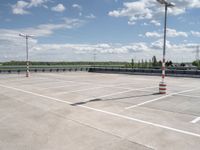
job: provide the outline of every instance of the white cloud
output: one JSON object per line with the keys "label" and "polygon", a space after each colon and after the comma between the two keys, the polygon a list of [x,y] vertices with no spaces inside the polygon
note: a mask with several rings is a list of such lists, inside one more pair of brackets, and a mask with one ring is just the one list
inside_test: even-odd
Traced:
{"label": "white cloud", "polygon": [[128,17],[129,19],[129,24],[134,24],[137,20],[150,19],[152,18],[152,10],[147,7],[148,6],[151,4],[145,1],[147,0],[143,1],[145,0],[141,1],[131,2],[126,2],[122,5],[124,5],[124,8],[117,10],[111,11],[107,14],[110,16],[117,17]]}
{"label": "white cloud", "polygon": [[94,51],[100,54],[124,54],[136,52],[138,53],[139,52],[148,51],[148,48],[146,44],[144,43],[136,43],[127,45],[119,44],[112,44],[104,43],[101,43],[97,44],[40,44],[32,49],[35,50],[39,50],[43,51],[54,50],[58,51],[64,49],[68,50],[72,50],[74,53],[78,54],[93,53]]}
{"label": "white cloud", "polygon": [[[25,58],[24,54],[25,45],[25,41],[23,38],[19,37],[19,33],[31,34],[35,35],[34,39],[32,39],[30,38],[29,42],[30,50],[33,49],[37,50],[36,49],[40,50],[43,48],[38,42],[38,40],[35,40],[39,37],[47,37],[53,34],[56,30],[60,30],[76,28],[81,26],[84,22],[84,21],[78,19],[74,19],[64,18],[63,21],[64,19],[63,23],[57,24],[43,24],[36,26],[38,27],[34,27],[19,29],[0,29],[0,53],[1,53],[0,57],[0,61],[4,61],[5,59],[14,60],[23,60],[23,58]],[[39,58],[40,57],[38,53],[36,57],[37,58]],[[47,54],[48,56],[48,52],[44,52]]]}
{"label": "white cloud", "polygon": [[[56,43],[48,44],[41,44],[36,40],[30,38],[30,60],[41,61],[88,61],[93,59],[94,50],[97,54],[98,60],[102,60],[107,61],[111,60],[122,61],[128,61],[132,58],[139,60],[151,59],[153,55],[156,55],[159,60],[162,56],[163,44],[163,39],[160,39],[154,42],[150,43],[141,42],[137,43],[122,44],[118,43],[110,43],[88,44],[68,44],[70,43],[62,44],[54,44]],[[25,60],[25,43],[24,39],[18,36],[19,30],[12,30],[1,29],[0,32],[3,36],[0,36],[0,49],[1,53],[0,58],[1,61],[18,60]],[[189,43],[173,44],[167,41],[166,46],[167,44],[167,59],[181,61],[182,59],[181,55],[184,53],[185,56],[191,56],[186,58],[188,61],[192,61],[193,52],[197,44],[193,43]],[[50,30],[56,28],[57,30],[61,26],[56,26],[42,25]]]}
{"label": "white cloud", "polygon": [[49,1],[50,0],[31,0],[28,7],[36,7],[40,6]]}
{"label": "white cloud", "polygon": [[[84,21],[82,20],[76,19],[64,18],[63,21],[64,19],[63,23],[57,24],[43,24],[36,26],[38,27],[33,27],[21,29],[18,29],[18,32],[26,33],[35,35],[37,37],[47,37],[54,33],[56,30],[67,29],[77,28],[84,24]],[[15,29],[14,31],[16,31]]]}
{"label": "white cloud", "polygon": [[[156,41],[151,43],[150,47],[153,49],[158,50],[156,49],[161,50],[162,50],[163,46],[163,39],[160,39]],[[166,47],[167,49],[172,47],[171,43],[167,40],[166,41]]]}
{"label": "white cloud", "polygon": [[26,9],[29,9],[33,7],[45,6],[43,7],[47,6],[43,4],[46,3],[50,0],[31,0],[27,2],[27,1],[20,0],[18,1],[17,2],[17,3],[11,6],[12,10],[12,13],[18,15],[22,15],[31,13]]}
{"label": "white cloud", "polygon": [[177,31],[174,29],[167,28],[167,36],[170,37],[188,37],[188,34],[186,33],[187,32]]}
{"label": "white cloud", "polygon": [[151,20],[150,23],[154,24],[156,26],[160,26],[161,25],[160,22],[159,22],[156,20]]}
{"label": "white cloud", "polygon": [[69,29],[80,27],[84,22],[83,21],[78,19],[74,19],[64,18],[64,19],[63,23],[57,24],[43,24],[36,26],[38,27],[34,27],[19,29],[0,29],[0,43],[5,46],[6,45],[9,43],[9,45],[18,45],[19,41],[18,39],[20,38],[19,35],[19,33],[31,34],[35,36],[36,38],[39,37],[47,37],[53,34],[56,30]]}
{"label": "white cloud", "polygon": [[24,9],[27,8],[29,4],[30,3],[28,3],[24,1],[19,1],[14,5],[12,5],[12,10],[13,14],[23,15],[24,14],[28,14],[29,12]]}
{"label": "white cloud", "polygon": [[[149,44],[147,43],[142,42],[138,43],[122,44],[107,43],[91,44],[38,44],[33,47],[31,51],[31,53],[35,53],[35,57],[39,57],[39,55],[43,54],[43,55],[51,57],[52,52],[54,57],[52,59],[56,56],[56,60],[62,60],[63,56],[65,59],[67,58],[71,60],[75,60],[84,61],[90,59],[87,57],[92,57],[94,52],[95,50],[95,52],[99,58],[99,60],[103,60],[106,56],[106,61],[116,59],[114,60],[120,61],[124,60],[127,61],[134,57],[138,60],[145,59],[151,59],[153,55],[154,55],[158,56],[158,60],[162,58],[163,43],[163,39],[161,39],[156,41]],[[184,51],[184,55],[191,56],[192,53],[196,45],[195,43],[175,44],[171,44],[168,40],[166,44],[167,50],[167,59],[173,60],[177,60],[181,61],[182,57],[180,57]],[[191,57],[188,58],[191,62]]]}
{"label": "white cloud", "polygon": [[191,33],[193,36],[200,37],[200,32],[196,31],[191,31]]}
{"label": "white cloud", "polygon": [[[154,21],[164,13],[164,8],[155,0],[137,0],[139,1],[129,2],[125,2],[123,3],[123,7],[109,12],[108,15],[114,17],[127,17],[129,21],[134,22],[135,22],[139,20],[148,20],[152,23],[158,26],[161,25],[157,22]],[[168,9],[169,15],[179,15],[185,13],[187,9],[198,8],[200,8],[200,1],[198,0],[177,0],[176,3],[176,7]]]}
{"label": "white cloud", "polygon": [[[176,29],[167,28],[167,37],[172,37],[170,38],[177,37],[188,37],[188,35],[186,32],[178,31],[174,30]],[[150,37],[159,38],[163,36],[163,33],[159,32],[154,32],[156,31],[152,32],[146,32],[145,35],[146,37]]]}
{"label": "white cloud", "polygon": [[159,33],[157,32],[156,32],[146,32],[145,35],[147,37],[152,37],[159,38],[163,36]]}
{"label": "white cloud", "polygon": [[91,19],[95,19],[97,17],[93,14],[91,14],[84,17],[87,17],[85,18]]}
{"label": "white cloud", "polygon": [[57,12],[61,12],[65,11],[65,6],[64,5],[60,3],[60,4],[57,5],[51,8],[51,10]]}
{"label": "white cloud", "polygon": [[128,25],[133,25],[137,22],[132,21],[128,21]]}
{"label": "white cloud", "polygon": [[[166,43],[166,47],[168,50],[166,51],[170,51],[174,53],[174,54],[178,53],[189,52],[190,52],[190,53],[195,51],[193,50],[197,47],[198,43],[187,43],[173,44],[167,40]],[[156,50],[161,50],[162,52],[163,46],[163,39],[160,39],[156,41],[151,43],[150,48]]]}
{"label": "white cloud", "polygon": [[72,7],[79,10],[82,10],[82,6],[78,4],[73,4]]}

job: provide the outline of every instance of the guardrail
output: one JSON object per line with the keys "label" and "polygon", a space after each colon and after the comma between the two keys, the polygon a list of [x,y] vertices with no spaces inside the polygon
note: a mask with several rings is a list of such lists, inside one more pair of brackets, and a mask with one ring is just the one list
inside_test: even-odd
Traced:
{"label": "guardrail", "polygon": [[[109,67],[103,66],[99,67],[89,66],[73,66],[67,67],[69,66],[62,67],[64,66],[58,67],[59,66],[43,67],[36,67],[32,66],[34,67],[30,67],[30,72],[70,72],[75,71],[73,72],[80,71],[92,72],[103,73],[120,73],[127,74],[146,75],[157,75],[157,76],[161,75],[161,69],[145,68],[124,68],[115,66],[111,67],[110,65]],[[200,78],[200,70],[183,70],[171,69],[167,69],[166,72],[166,76],[170,76],[189,77],[195,77]],[[26,72],[26,68],[25,66],[19,67],[12,67],[14,66],[8,67],[8,66],[6,67],[0,67],[0,74],[9,74],[16,73],[18,74]]]}
{"label": "guardrail", "polygon": [[[161,69],[155,69],[139,68],[110,68],[106,67],[102,68],[101,66],[101,68],[97,67],[93,67],[89,69],[89,72],[107,73],[119,73],[128,74],[145,75],[155,75],[160,76],[162,71]],[[167,69],[166,72],[166,76],[187,77],[193,77],[200,78],[200,70],[180,70],[172,69],[174,70]]]}
{"label": "guardrail", "polygon": [[[77,72],[75,71],[84,71],[88,72],[89,71],[89,67],[82,67],[78,66],[80,67],[30,67],[29,71],[32,72],[36,72],[34,73],[39,72],[65,72],[69,71],[69,72],[73,71]],[[0,70],[0,74],[4,74],[8,73],[9,74],[14,73],[18,73],[18,74],[26,72],[26,67],[1,67]]]}

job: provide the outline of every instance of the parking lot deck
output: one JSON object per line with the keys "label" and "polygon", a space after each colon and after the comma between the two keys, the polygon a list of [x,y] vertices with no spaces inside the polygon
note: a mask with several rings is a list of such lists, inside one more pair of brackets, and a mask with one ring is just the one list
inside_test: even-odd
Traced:
{"label": "parking lot deck", "polygon": [[158,85],[161,78],[157,76],[150,76],[117,74],[92,73],[84,72],[67,72],[65,73],[34,73],[28,78],[21,74],[4,74],[0,75],[0,150],[25,150],[29,149],[34,150],[111,150],[133,150],[160,149],[189,150],[187,149],[199,150],[200,144],[200,80],[197,78],[166,77],[167,87],[167,94],[162,95],[158,94]]}

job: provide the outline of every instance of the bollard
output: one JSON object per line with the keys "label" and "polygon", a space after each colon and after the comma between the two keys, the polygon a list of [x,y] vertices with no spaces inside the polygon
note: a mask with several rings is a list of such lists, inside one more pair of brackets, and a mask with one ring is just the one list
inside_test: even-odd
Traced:
{"label": "bollard", "polygon": [[26,77],[29,77],[30,75],[29,71],[26,71]]}
{"label": "bollard", "polygon": [[166,83],[164,82],[160,82],[159,87],[159,93],[162,94],[166,94]]}

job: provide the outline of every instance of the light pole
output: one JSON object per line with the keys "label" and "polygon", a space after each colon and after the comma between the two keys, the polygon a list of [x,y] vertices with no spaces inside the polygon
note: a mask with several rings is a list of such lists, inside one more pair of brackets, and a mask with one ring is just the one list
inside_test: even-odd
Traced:
{"label": "light pole", "polygon": [[159,85],[159,93],[162,94],[166,94],[166,84],[164,78],[165,80],[165,70],[166,70],[165,66],[165,62],[166,48],[166,36],[167,20],[167,13],[168,7],[174,7],[175,5],[175,4],[168,2],[165,0],[157,0],[160,4],[165,5],[165,12],[164,27],[164,36],[163,49],[163,53],[162,68],[162,79]]}
{"label": "light pole", "polygon": [[20,33],[19,36],[24,37],[26,40],[26,77],[29,77],[29,60],[28,47],[28,39],[34,37],[33,35],[29,35]]}
{"label": "light pole", "polygon": [[95,68],[96,58],[96,54],[97,56],[96,51],[95,49],[93,55],[94,68]]}

